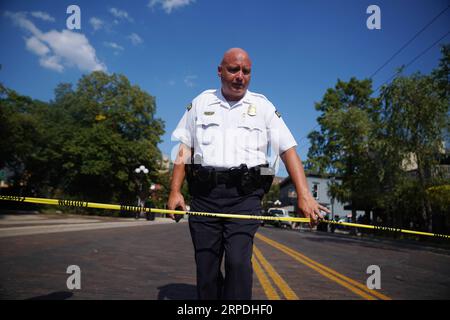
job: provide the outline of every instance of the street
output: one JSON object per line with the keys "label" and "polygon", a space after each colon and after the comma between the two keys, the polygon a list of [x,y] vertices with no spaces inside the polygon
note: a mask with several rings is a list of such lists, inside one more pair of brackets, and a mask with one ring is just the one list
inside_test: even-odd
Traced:
{"label": "street", "polygon": [[[192,245],[186,218],[177,224],[168,219],[158,218],[154,221],[100,217],[33,215],[1,215],[0,223],[0,299],[147,299],[196,300],[195,265]],[[450,299],[450,251],[395,241],[353,238],[349,236],[309,231],[287,230],[266,226],[260,228],[255,238],[253,262],[254,270],[253,299],[262,300],[293,299],[298,300],[347,300]],[[80,267],[80,289],[67,289],[67,280],[71,274],[66,272],[71,264]],[[368,289],[366,283],[371,274],[367,272],[368,266],[379,266],[381,289]]]}

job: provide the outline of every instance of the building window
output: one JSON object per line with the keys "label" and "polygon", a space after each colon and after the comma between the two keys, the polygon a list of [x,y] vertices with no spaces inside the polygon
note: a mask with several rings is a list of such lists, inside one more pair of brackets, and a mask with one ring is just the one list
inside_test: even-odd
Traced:
{"label": "building window", "polygon": [[315,199],[319,199],[318,188],[319,183],[318,185],[318,183],[314,183],[312,189],[312,194],[314,198]]}

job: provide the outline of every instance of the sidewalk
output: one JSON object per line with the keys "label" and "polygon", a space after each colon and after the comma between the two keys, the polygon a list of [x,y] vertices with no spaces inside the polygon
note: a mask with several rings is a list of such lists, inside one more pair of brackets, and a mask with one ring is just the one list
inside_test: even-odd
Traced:
{"label": "sidewalk", "polygon": [[[56,214],[6,214],[0,215],[0,238],[18,236],[78,231],[101,229],[145,226],[174,223],[173,220],[166,218],[156,218],[152,222],[142,218],[137,220],[133,218],[126,218],[91,216],[83,216]],[[179,222],[187,221],[185,218]]]}

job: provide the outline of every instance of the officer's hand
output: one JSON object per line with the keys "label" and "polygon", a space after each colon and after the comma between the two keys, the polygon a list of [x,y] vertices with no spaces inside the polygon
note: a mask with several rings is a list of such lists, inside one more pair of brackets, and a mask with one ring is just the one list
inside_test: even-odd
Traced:
{"label": "officer's hand", "polygon": [[[169,210],[177,210],[182,209],[180,210],[187,211],[183,195],[179,192],[172,191],[169,196],[168,202],[167,205]],[[168,214],[169,218],[173,219],[171,220],[176,220],[175,215],[173,214]]]}
{"label": "officer's hand", "polygon": [[315,226],[323,219],[323,214],[320,212],[323,211],[330,213],[332,212],[327,208],[318,204],[314,198],[309,194],[305,195],[307,196],[299,197],[298,202],[298,206],[301,212],[306,218],[310,218],[310,226],[311,228]]}

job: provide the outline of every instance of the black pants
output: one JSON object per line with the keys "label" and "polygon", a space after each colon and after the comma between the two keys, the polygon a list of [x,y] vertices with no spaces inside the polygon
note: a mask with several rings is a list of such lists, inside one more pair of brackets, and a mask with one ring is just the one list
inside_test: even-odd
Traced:
{"label": "black pants", "polygon": [[[197,290],[199,299],[252,299],[252,283],[253,273],[251,261],[254,236],[259,226],[259,221],[253,220],[192,216],[188,217],[192,240],[194,245],[197,270]],[[191,211],[221,213],[246,214],[259,215],[261,210],[261,200],[264,193],[262,189],[256,191],[250,195],[240,196],[235,188],[228,188],[224,185],[219,185],[213,188],[208,196],[194,196],[191,203]],[[225,277],[221,271],[222,257],[225,253]]]}

